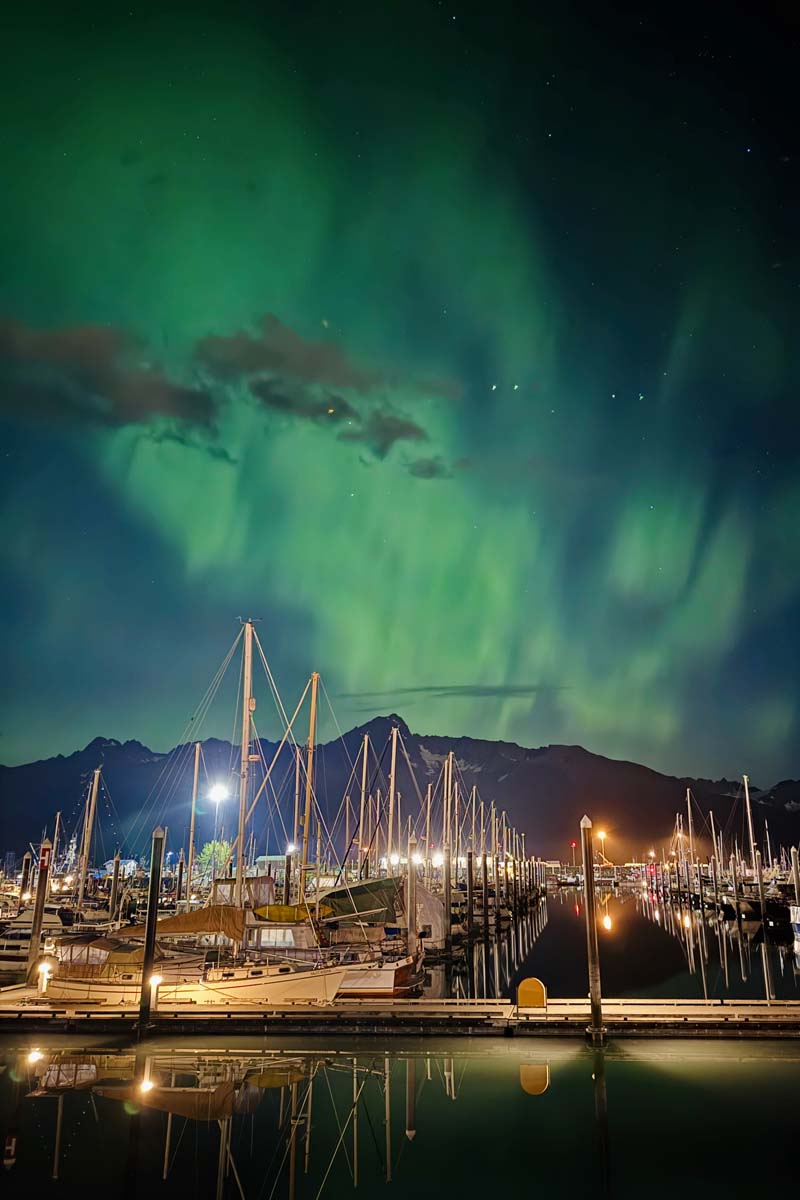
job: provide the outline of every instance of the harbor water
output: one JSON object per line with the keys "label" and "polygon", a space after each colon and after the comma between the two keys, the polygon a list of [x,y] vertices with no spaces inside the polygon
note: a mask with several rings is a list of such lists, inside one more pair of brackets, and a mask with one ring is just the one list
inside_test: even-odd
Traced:
{"label": "harbor water", "polygon": [[[707,913],[667,905],[641,888],[612,889],[599,895],[598,931],[603,994],[612,997],[688,999],[800,999],[800,943],[794,943],[791,925],[763,927],[760,921],[725,922]],[[582,894],[573,888],[552,893],[504,936],[486,947],[479,939],[450,972],[441,966],[430,973],[429,990],[432,995],[512,997],[520,980],[530,975],[542,979],[551,997],[575,997],[587,995],[586,936]]]}
{"label": "harbor water", "polygon": [[0,1047],[0,1122],[14,1137],[14,1161],[6,1166],[4,1196],[58,1196],[307,1198],[357,1196],[427,1197],[538,1194],[578,1197],[659,1198],[694,1193],[700,1179],[706,1200],[782,1192],[796,1181],[797,1096],[800,1092],[800,1049],[795,1042],[634,1042],[595,1053],[580,1042],[448,1039],[386,1044],[374,1039],[293,1044],[232,1038],[191,1045],[148,1043],[138,1051],[68,1041],[32,1047],[7,1039]]}

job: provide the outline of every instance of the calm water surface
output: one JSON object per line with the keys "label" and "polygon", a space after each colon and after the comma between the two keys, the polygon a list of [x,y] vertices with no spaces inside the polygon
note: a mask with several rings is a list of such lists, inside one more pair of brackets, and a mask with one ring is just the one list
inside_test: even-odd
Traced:
{"label": "calm water surface", "polygon": [[[800,999],[800,944],[793,944],[791,928],[768,927],[766,943],[760,922],[717,922],[714,918],[657,903],[638,889],[601,894],[599,905],[599,935],[603,994],[611,997],[718,998],[766,998],[768,986],[773,999]],[[488,954],[480,942],[473,949],[472,962],[454,970],[448,982],[444,968],[431,973],[431,992],[438,994],[490,996],[511,996],[520,979],[531,974],[542,979],[552,997],[573,997],[587,995],[585,920],[582,895],[569,888],[549,897],[499,945],[489,947]]]}
{"label": "calm water surface", "polygon": [[[732,1198],[780,1193],[796,1184],[800,1047],[796,1043],[624,1042],[596,1056],[579,1041],[442,1040],[383,1043],[370,1039],[293,1043],[220,1038],[201,1046],[150,1044],[140,1053],[61,1041],[38,1049],[37,1061],[29,1062],[30,1046],[0,1044],[0,1123],[17,1134],[17,1161],[4,1174],[4,1195],[11,1197],[66,1196],[299,1198],[390,1195],[405,1197],[553,1195],[673,1198],[677,1194]],[[59,1107],[62,1126],[57,1181],[53,1180]]]}

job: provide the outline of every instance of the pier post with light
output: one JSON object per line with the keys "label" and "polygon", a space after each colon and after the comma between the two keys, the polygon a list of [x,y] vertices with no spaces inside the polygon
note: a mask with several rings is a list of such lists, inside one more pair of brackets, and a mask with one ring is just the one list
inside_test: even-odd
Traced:
{"label": "pier post with light", "polygon": [[114,922],[117,905],[119,890],[120,858],[120,853],[118,849],[114,855],[111,887],[109,899],[109,919]]}
{"label": "pier post with light", "polygon": [[605,1038],[602,1015],[601,986],[598,940],[597,935],[592,822],[587,814],[580,821],[582,853],[588,967],[591,1013],[591,1019],[587,1034],[593,1046],[603,1046]]}
{"label": "pier post with light", "polygon": [[138,1033],[140,1038],[144,1035],[151,1011],[153,989],[151,982],[155,957],[156,928],[165,836],[165,832],[160,826],[153,831],[151,850],[150,874],[145,932],[145,941],[141,980]]}
{"label": "pier post with light", "polygon": [[32,983],[41,947],[41,934],[43,922],[45,898],[47,896],[52,844],[48,838],[41,843],[36,896],[30,938],[27,966],[28,982]]}

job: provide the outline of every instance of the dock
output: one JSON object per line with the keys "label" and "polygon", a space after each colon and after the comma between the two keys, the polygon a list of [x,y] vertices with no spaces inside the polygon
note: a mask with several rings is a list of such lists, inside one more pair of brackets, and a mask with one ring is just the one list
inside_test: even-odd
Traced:
{"label": "dock", "polygon": [[[540,1008],[522,1008],[506,999],[436,999],[338,1000],[325,1005],[174,1006],[160,1005],[151,1014],[146,1034],[163,1037],[197,1034],[257,1035],[334,1033],[421,1036],[584,1037],[590,1020],[590,1002],[588,998],[548,998]],[[608,1037],[755,1038],[800,1038],[800,1001],[604,998],[603,1023]],[[140,1016],[136,1007],[65,1003],[42,1003],[34,989],[22,985],[0,989],[0,1033],[97,1033],[135,1036]]]}

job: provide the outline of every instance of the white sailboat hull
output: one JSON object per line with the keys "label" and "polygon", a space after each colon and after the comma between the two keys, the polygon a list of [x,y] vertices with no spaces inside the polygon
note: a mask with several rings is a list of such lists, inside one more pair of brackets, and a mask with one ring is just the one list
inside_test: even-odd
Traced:
{"label": "white sailboat hull", "polygon": [[[348,971],[348,966],[311,970],[249,967],[213,970],[203,979],[176,981],[167,979],[157,988],[156,1004],[161,1006],[186,1005],[241,1005],[310,1003],[327,1004],[335,998]],[[139,979],[114,982],[101,979],[71,979],[54,976],[47,982],[45,997],[54,1002],[96,1003],[112,1006],[139,1004],[141,983]]]}

